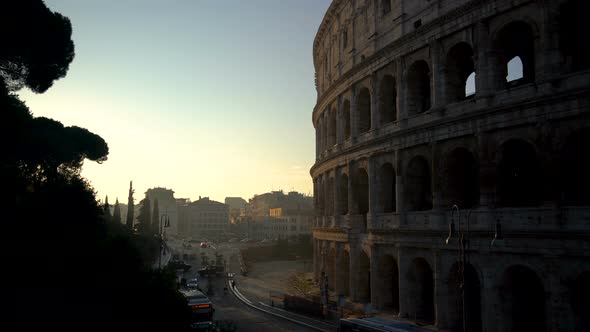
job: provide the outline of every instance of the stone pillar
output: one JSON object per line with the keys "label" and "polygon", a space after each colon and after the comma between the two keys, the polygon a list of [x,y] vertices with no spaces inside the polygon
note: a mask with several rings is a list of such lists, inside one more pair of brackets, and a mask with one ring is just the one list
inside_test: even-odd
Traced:
{"label": "stone pillar", "polygon": [[403,189],[404,179],[402,175],[403,169],[402,161],[399,154],[400,154],[399,149],[395,154],[395,165],[396,183],[395,187],[396,203],[396,212],[399,213],[404,212],[404,203],[403,205],[404,196]]}
{"label": "stone pillar", "polygon": [[352,142],[354,142],[358,136],[358,115],[357,98],[358,92],[356,87],[353,87],[352,90],[350,105],[350,116],[351,134]]}
{"label": "stone pillar", "polygon": [[337,100],[337,106],[335,115],[336,117],[336,144],[340,144],[343,142],[344,132],[344,126],[342,106],[343,105],[342,98],[340,95]]}
{"label": "stone pillar", "polygon": [[341,188],[340,187],[341,169],[336,167],[335,171],[334,182],[334,198],[333,196],[334,204],[334,219],[335,227],[340,227],[341,225],[341,221],[340,210],[341,212],[340,192]]}
{"label": "stone pillar", "polygon": [[377,212],[377,202],[378,198],[377,191],[376,170],[375,159],[374,157],[368,157],[368,163],[367,172],[368,178],[369,210],[367,214],[367,224],[368,228],[372,228],[372,225],[375,219]]}
{"label": "stone pillar", "polygon": [[349,216],[356,215],[358,214],[359,209],[355,195],[354,189],[354,185],[356,173],[356,166],[352,160],[348,164],[348,212]]}
{"label": "stone pillar", "polygon": [[379,95],[378,90],[377,74],[373,73],[370,80],[371,84],[371,129],[369,130],[374,130],[378,128],[380,122],[380,118]]}
{"label": "stone pillar", "polygon": [[431,145],[431,174],[432,196],[432,202],[433,210],[442,210],[446,209],[444,199],[442,193],[443,190],[442,185],[442,170],[444,166],[443,156],[441,155],[440,150],[435,141]]}
{"label": "stone pillar", "polygon": [[349,267],[350,267],[349,274],[350,272],[349,281],[349,285],[350,289],[349,293],[352,301],[357,302],[359,301],[358,291],[359,283],[359,277],[358,279],[359,273],[359,251],[360,249],[356,243],[350,242],[350,249],[349,256],[350,260]]}
{"label": "stone pillar", "polygon": [[332,110],[329,106],[326,110],[326,118],[325,116],[326,122],[326,132],[327,130],[326,137],[326,150],[330,149],[333,146],[334,142],[332,142],[331,131],[332,133],[332,121],[331,121],[333,114],[332,115]]}
{"label": "stone pillar", "polygon": [[446,327],[446,314],[449,302],[448,299],[448,271],[442,259],[440,251],[436,251],[434,255],[433,277],[434,291],[434,307],[435,325],[439,330],[444,327]]}
{"label": "stone pillar", "polygon": [[409,256],[405,254],[405,249],[400,248],[397,258],[398,263],[399,275],[399,314],[400,318],[413,318],[414,310],[411,301],[413,300],[409,282],[407,277],[409,268],[413,268]]}
{"label": "stone pillar", "polygon": [[541,39],[540,46],[536,45],[535,54],[535,77],[537,81],[542,81],[559,74],[561,70],[561,52],[559,48],[559,27],[558,16],[554,14],[559,12],[559,2],[550,0],[542,0],[543,12],[543,19],[541,22],[542,25],[540,31]]}
{"label": "stone pillar", "polygon": [[407,84],[405,67],[400,57],[395,61],[396,71],[396,85],[398,100],[397,110],[398,114],[397,115],[398,121],[405,120],[408,118],[407,109]]}
{"label": "stone pillar", "polygon": [[445,89],[446,85],[444,53],[442,55],[442,46],[438,40],[436,40],[430,43],[431,65],[431,75],[430,79],[432,104],[431,109],[439,109],[444,107],[446,103],[445,97],[446,93]]}
{"label": "stone pillar", "polygon": [[371,246],[370,261],[370,285],[371,297],[370,302],[379,308],[376,309],[381,310],[382,300],[382,296],[381,277],[378,270],[379,268],[379,251],[375,245]]}
{"label": "stone pillar", "polygon": [[479,204],[481,207],[494,208],[496,204],[496,179],[497,167],[496,162],[492,159],[491,150],[492,149],[488,134],[482,133],[477,136],[480,166],[479,164],[479,192],[480,190]]}
{"label": "stone pillar", "polygon": [[475,79],[476,93],[476,97],[487,97],[493,93],[495,89],[495,81],[497,77],[493,71],[494,67],[492,63],[495,56],[492,51],[492,46],[489,34],[489,28],[487,22],[481,20],[476,25],[475,31],[475,36],[477,48],[475,51],[475,63],[476,81]]}
{"label": "stone pillar", "polygon": [[[330,213],[330,204],[329,183],[329,172],[327,172],[323,174],[324,180],[324,184],[323,188],[324,192],[324,214],[325,218],[324,219],[326,224]],[[324,225],[325,228],[328,225]]]}
{"label": "stone pillar", "polygon": [[320,145],[321,133],[320,134],[321,130],[320,127],[316,122],[315,126],[316,140],[316,161],[319,160],[320,153],[321,149]]}

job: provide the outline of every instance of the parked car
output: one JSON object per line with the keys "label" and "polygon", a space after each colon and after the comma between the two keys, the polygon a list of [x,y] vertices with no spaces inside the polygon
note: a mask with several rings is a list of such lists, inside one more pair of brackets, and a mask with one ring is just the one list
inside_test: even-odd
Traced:
{"label": "parked car", "polygon": [[192,278],[194,279],[190,279],[187,283],[187,288],[190,289],[198,289],[198,278]]}

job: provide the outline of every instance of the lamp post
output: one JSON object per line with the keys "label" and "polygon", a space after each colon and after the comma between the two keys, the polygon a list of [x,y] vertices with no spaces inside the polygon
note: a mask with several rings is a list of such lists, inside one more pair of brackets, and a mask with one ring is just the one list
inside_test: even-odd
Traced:
{"label": "lamp post", "polygon": [[163,235],[162,237],[163,229],[164,228],[170,227],[170,223],[169,218],[167,214],[164,214],[160,216],[159,228],[159,232],[160,248],[159,252],[158,269],[161,269],[161,262],[162,252],[164,248]]}
{"label": "lamp post", "polygon": [[[472,210],[470,209],[467,214],[466,227],[466,232],[464,233],[461,228],[461,213],[459,208],[456,204],[451,207],[451,222],[449,225],[449,234],[445,242],[447,246],[451,239],[458,235],[459,240],[458,245],[460,257],[459,264],[460,279],[458,283],[461,291],[462,305],[462,318],[463,332],[467,331],[466,322],[466,315],[465,292],[466,288],[465,275],[465,268],[468,257],[466,253],[469,248],[469,238],[470,232],[469,223]],[[456,230],[455,227],[455,212],[459,215]]]}

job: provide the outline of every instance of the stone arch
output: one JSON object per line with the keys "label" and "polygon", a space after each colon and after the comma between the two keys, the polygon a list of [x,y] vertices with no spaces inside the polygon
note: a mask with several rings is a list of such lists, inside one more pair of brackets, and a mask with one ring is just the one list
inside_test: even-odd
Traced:
{"label": "stone arch", "polygon": [[418,114],[427,111],[431,106],[431,92],[430,69],[425,60],[418,60],[412,64],[408,70],[407,79],[407,96],[408,114]]}
{"label": "stone arch", "polygon": [[368,88],[362,87],[359,91],[357,98],[358,127],[358,132],[361,133],[368,132],[371,128],[371,94]]}
{"label": "stone arch", "polygon": [[518,20],[506,24],[495,33],[494,44],[494,50],[497,57],[496,62],[497,67],[495,71],[500,73],[497,84],[500,86],[506,82],[505,78],[508,76],[508,63],[513,59],[517,57],[522,61],[522,71],[523,75],[522,79],[512,82],[511,85],[535,81],[535,53],[534,30],[530,24],[524,21]]}
{"label": "stone arch", "polygon": [[506,269],[502,277],[501,285],[499,288],[503,320],[501,320],[503,326],[502,330],[507,331],[537,331],[542,332],[547,330],[545,321],[546,307],[546,299],[542,282],[534,271],[523,265],[515,265]]}
{"label": "stone arch", "polygon": [[435,321],[434,298],[434,279],[433,272],[428,262],[423,258],[417,258],[412,261],[406,276],[409,293],[409,295],[407,299],[410,311],[413,312],[415,320],[418,322],[426,324],[433,324]]}
{"label": "stone arch", "polygon": [[337,113],[335,108],[332,108],[328,115],[329,121],[329,147],[331,147],[336,144],[337,130],[337,121],[336,117]]}
{"label": "stone arch", "polygon": [[475,73],[475,66],[473,58],[474,53],[471,45],[465,42],[460,42],[452,47],[449,51],[447,55],[445,71],[446,79],[445,81],[446,85],[445,89],[446,97],[446,101],[450,103],[462,100],[467,97],[466,88],[467,80],[469,76]]}
{"label": "stone arch", "polygon": [[590,156],[588,153],[588,144],[590,141],[590,128],[586,128],[575,132],[568,137],[562,151],[562,182],[561,180],[564,203],[570,205],[586,205],[590,204],[590,173]]}
{"label": "stone arch", "polygon": [[347,296],[349,295],[350,287],[349,281],[350,275],[350,256],[348,250],[342,250],[338,260],[337,269],[337,274],[338,282],[336,286],[336,292],[341,295]]}
{"label": "stone arch", "polygon": [[370,261],[369,257],[365,251],[361,250],[358,257],[358,272],[357,276],[358,280],[357,287],[357,301],[363,303],[367,303],[371,301],[371,288],[370,281],[371,283],[370,268]]}
{"label": "stone arch", "polygon": [[578,276],[573,283],[570,290],[572,311],[574,315],[574,324],[576,332],[590,331],[590,271],[585,271]]}
{"label": "stone arch", "polygon": [[380,258],[378,268],[379,274],[379,287],[381,295],[381,306],[387,309],[389,309],[395,312],[399,312],[399,271],[397,262],[392,255],[385,255]]}
{"label": "stone arch", "polygon": [[328,289],[332,291],[336,290],[335,289],[336,274],[335,276],[336,269],[336,253],[334,248],[330,248],[327,259],[327,269],[328,285]]}
{"label": "stone arch", "polygon": [[350,139],[351,135],[351,124],[350,105],[350,101],[346,98],[343,102],[342,106],[343,128],[343,136],[345,140],[346,140]]}
{"label": "stone arch", "polygon": [[479,175],[477,162],[472,153],[468,150],[464,148],[456,148],[449,153],[446,158],[445,165],[446,174],[445,179],[445,198],[449,206],[456,205],[462,208],[470,208],[476,206],[479,201]]}
{"label": "stone arch", "polygon": [[365,217],[365,224],[366,222],[366,215],[369,209],[369,180],[367,172],[364,168],[359,168],[356,172],[354,180],[354,184],[353,188],[354,192],[353,195],[356,204],[358,208],[358,213]]}
{"label": "stone arch", "polygon": [[497,169],[497,197],[499,205],[511,207],[534,206],[540,204],[539,185],[539,170],[535,148],[529,143],[521,139],[511,139],[500,145],[499,161]]}
{"label": "stone arch", "polygon": [[408,211],[420,211],[432,209],[431,171],[430,166],[426,159],[420,156],[415,156],[408,164],[406,172],[405,190],[407,202]]}
{"label": "stone arch", "polygon": [[341,215],[345,215],[347,214],[349,209],[348,204],[348,194],[349,196],[348,189],[348,175],[346,174],[341,174],[338,186],[339,186],[339,193],[338,191],[339,196],[338,198],[340,211],[337,212]]}
{"label": "stone arch", "polygon": [[[482,331],[481,292],[481,286],[478,274],[474,267],[470,263],[460,264],[459,262],[454,264],[449,273],[449,290],[448,319],[450,331],[467,331],[478,332]],[[466,329],[462,329],[465,322]]]}
{"label": "stone arch", "polygon": [[397,120],[397,96],[396,83],[394,77],[390,75],[385,75],[381,81],[379,93],[379,103],[380,123],[383,124],[389,123]]}
{"label": "stone arch", "polygon": [[569,0],[560,5],[559,24],[559,47],[561,52],[565,59],[567,65],[574,71],[590,68],[590,49],[587,45],[587,43],[579,42],[587,39],[587,30],[581,27],[587,26],[587,13],[590,12],[590,3],[586,0]]}
{"label": "stone arch", "polygon": [[379,172],[379,178],[378,182],[379,190],[379,199],[380,203],[379,212],[387,213],[396,212],[396,192],[395,188],[396,184],[396,178],[395,171],[391,163],[385,163],[380,167]]}

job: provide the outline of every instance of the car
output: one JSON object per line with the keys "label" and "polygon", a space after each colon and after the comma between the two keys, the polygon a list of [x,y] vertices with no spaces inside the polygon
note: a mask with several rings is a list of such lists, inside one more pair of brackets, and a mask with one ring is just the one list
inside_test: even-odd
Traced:
{"label": "car", "polygon": [[198,278],[193,278],[188,281],[186,287],[189,289],[198,289]]}
{"label": "car", "polygon": [[210,245],[206,242],[201,242],[200,247],[203,248],[208,248],[209,246]]}

